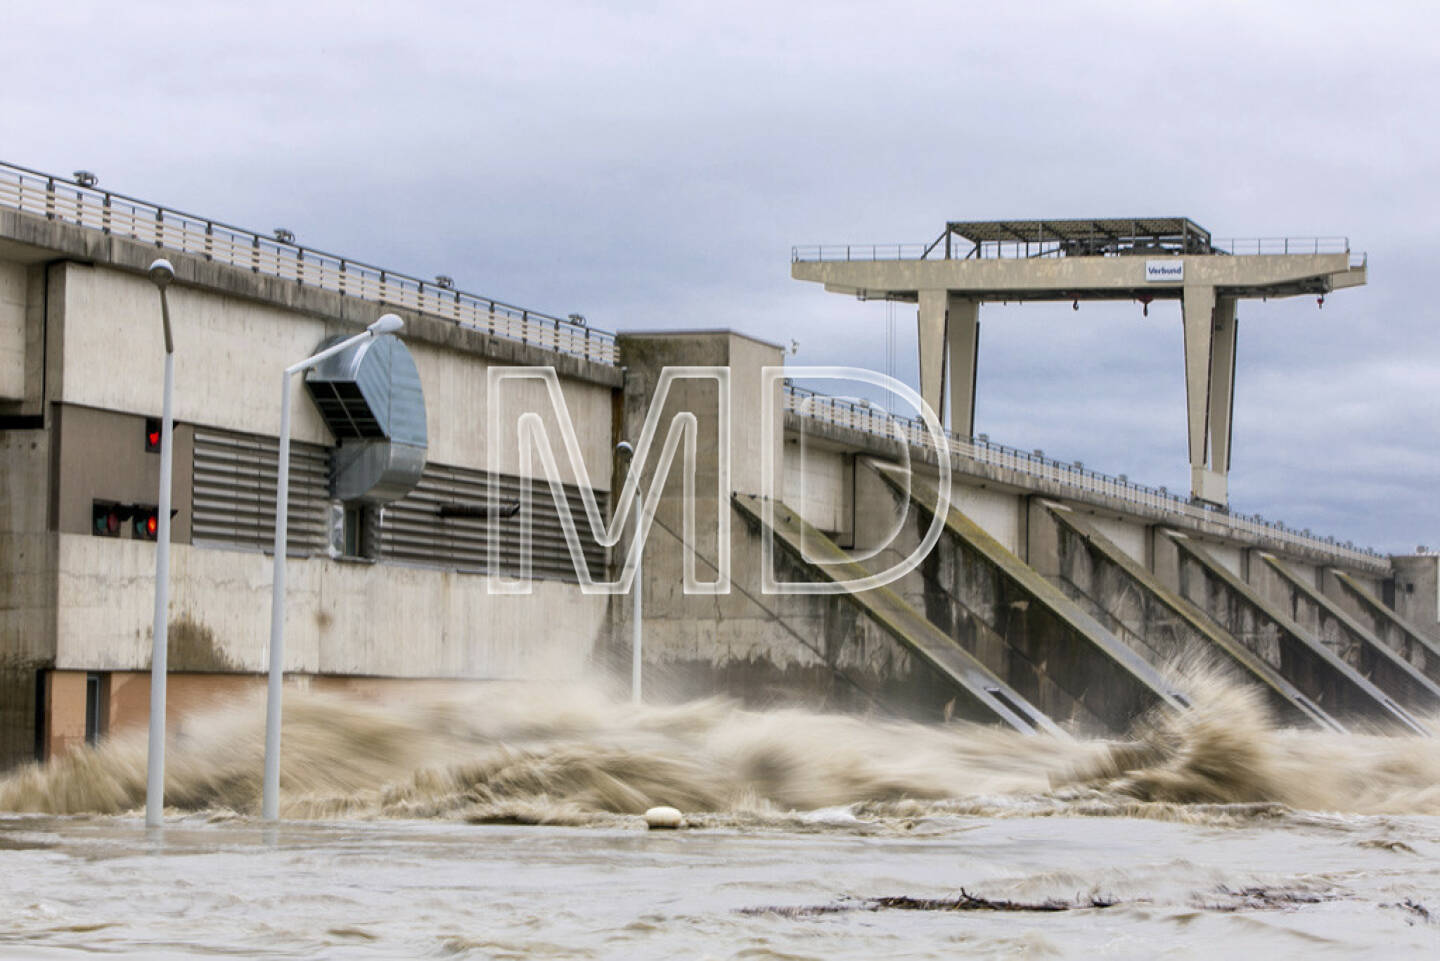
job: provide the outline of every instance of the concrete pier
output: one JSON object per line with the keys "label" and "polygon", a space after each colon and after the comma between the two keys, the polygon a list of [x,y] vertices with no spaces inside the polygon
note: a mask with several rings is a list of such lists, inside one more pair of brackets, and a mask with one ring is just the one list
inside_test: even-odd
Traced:
{"label": "concrete pier", "polygon": [[1102,534],[1078,512],[1054,501],[1036,499],[1031,508],[1030,563],[1053,579],[1075,599],[1083,599],[1108,618],[1108,627],[1157,668],[1179,670],[1181,666],[1210,658],[1234,671],[1237,676],[1260,686],[1278,722],[1344,732],[1343,725],[1320,708],[1275,667],[1251,651]]}
{"label": "concrete pier", "polygon": [[1213,558],[1193,540],[1177,532],[1167,531],[1157,541],[1157,554],[1168,544],[1166,566],[1178,583],[1179,591],[1234,637],[1273,666],[1326,712],[1346,722],[1363,722],[1385,730],[1422,734],[1431,733],[1421,722],[1386,693],[1335,654],[1321,640],[1269,604],[1254,588]]}
{"label": "concrete pier", "polygon": [[[1064,736],[1060,728],[1028,700],[892,591],[884,587],[840,595],[863,615],[930,666],[954,688],[953,716],[978,720],[999,721],[1023,732]],[[816,581],[864,577],[866,569],[788,508],[778,508],[774,533],[787,551],[790,572],[802,571],[806,579]],[[737,494],[736,504],[752,525],[764,524],[758,497]]]}
{"label": "concrete pier", "polygon": [[1260,592],[1279,602],[1281,609],[1287,610],[1292,619],[1318,637],[1349,665],[1412,711],[1422,716],[1440,716],[1440,686],[1402,656],[1385,644],[1318,589],[1297,575],[1272,554],[1260,552],[1260,565],[1252,564],[1252,579]]}
{"label": "concrete pier", "polygon": [[1427,636],[1422,630],[1387,606],[1349,572],[1334,568],[1323,568],[1322,574],[1327,595],[1369,629],[1371,633],[1417,668],[1430,680],[1440,682],[1440,643]]}
{"label": "concrete pier", "polygon": [[[952,505],[945,519],[945,532],[935,550],[925,560],[916,574],[925,616],[1053,718],[1068,720],[1084,730],[1124,733],[1139,716],[1160,705],[1181,711],[1186,703],[1173,684],[1092,617]],[[933,510],[934,492],[925,481],[911,477],[908,494],[913,518],[910,534],[901,542],[907,549],[917,541]],[[906,496],[904,481],[888,468],[877,465],[870,469],[899,497]]]}

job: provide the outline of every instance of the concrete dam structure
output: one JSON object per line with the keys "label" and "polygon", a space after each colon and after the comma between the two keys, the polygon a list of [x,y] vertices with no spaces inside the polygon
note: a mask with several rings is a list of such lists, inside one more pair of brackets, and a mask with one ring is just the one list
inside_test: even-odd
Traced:
{"label": "concrete dam structure", "polygon": [[[347,387],[327,381],[295,385],[289,489],[285,671],[292,686],[421,699],[438,683],[598,679],[625,689],[633,656],[632,577],[641,589],[641,670],[651,699],[727,695],[757,707],[786,704],[932,721],[972,719],[1039,735],[1124,732],[1146,711],[1186,711],[1192,699],[1177,663],[1201,657],[1258,688],[1281,723],[1320,729],[1424,733],[1440,710],[1440,598],[1434,553],[1387,557],[1226,509],[1235,299],[1325,293],[1365,282],[1365,260],[1319,242],[1279,251],[1220,246],[1190,220],[1011,223],[1009,228],[954,222],[929,250],[795,256],[792,273],[839,290],[917,303],[924,400],[940,410],[949,383],[949,427],[806,389],[777,346],[732,331],[605,331],[352,259],[24,168],[0,164],[0,767],[54,756],[146,721],[157,545],[146,523],[157,503],[162,350],[157,293],[145,270],[161,254],[174,264],[175,405],[168,722],[263,687],[280,418],[269,387],[286,366],[394,311],[425,402],[411,471],[385,500],[358,495],[343,480],[356,448],[335,413]],[[1188,499],[973,438],[976,317],[985,298],[1135,297],[1182,303],[1193,491]]]}

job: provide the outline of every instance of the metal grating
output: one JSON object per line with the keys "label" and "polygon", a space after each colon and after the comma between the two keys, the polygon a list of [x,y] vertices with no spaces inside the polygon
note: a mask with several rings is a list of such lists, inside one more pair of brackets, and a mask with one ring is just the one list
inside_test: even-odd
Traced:
{"label": "metal grating", "polygon": [[[278,439],[238,433],[197,428],[195,433],[193,467],[192,542],[199,545],[237,547],[265,550],[273,549],[278,453]],[[325,551],[328,503],[328,447],[292,441],[287,539],[287,554],[307,555]]]}
{"label": "metal grating", "polygon": [[[490,574],[490,538],[500,537],[501,562],[499,574],[519,576],[522,521],[520,514],[499,518],[483,516],[489,511],[491,473],[428,463],[416,488],[403,498],[386,506],[379,532],[378,558]],[[577,582],[578,578],[549,486],[545,481],[526,480],[510,475],[498,475],[500,503],[511,507],[520,503],[522,485],[529,486],[531,502],[531,576]],[[593,579],[605,576],[606,551],[592,535],[579,487],[565,485],[567,509],[580,540],[585,565]],[[606,510],[609,493],[596,490],[596,501]]]}
{"label": "metal grating", "polygon": [[[377,525],[369,530],[379,560],[490,574],[490,537],[501,538],[501,575],[520,576],[521,516],[491,519],[485,516],[491,498],[489,472],[429,463],[414,491],[385,507]],[[193,471],[192,542],[200,546],[268,550],[272,547],[278,441],[274,438],[199,428],[195,432]],[[287,553],[302,556],[326,553],[331,500],[328,483],[330,448],[292,441]],[[500,503],[518,505],[523,485],[530,487],[532,535],[531,577],[579,581],[548,483],[498,474]],[[565,485],[566,505],[580,540],[585,565],[594,579],[605,577],[606,552],[592,534],[579,487]],[[602,511],[608,510],[608,491],[595,491]]]}

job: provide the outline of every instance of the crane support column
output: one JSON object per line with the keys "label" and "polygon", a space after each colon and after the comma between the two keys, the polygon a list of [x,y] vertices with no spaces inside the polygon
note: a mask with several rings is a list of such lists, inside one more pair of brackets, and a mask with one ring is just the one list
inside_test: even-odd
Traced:
{"label": "crane support column", "polygon": [[949,362],[950,404],[950,429],[961,436],[974,437],[975,393],[979,330],[978,316],[980,301],[951,295],[948,299],[948,316],[947,331]]}
{"label": "crane support column", "polygon": [[936,417],[943,417],[945,341],[947,321],[948,293],[944,290],[919,290],[918,295],[918,354],[921,398],[936,412]]}
{"label": "crane support column", "polygon": [[977,354],[979,300],[958,296],[946,290],[921,290],[917,292],[918,308],[919,358],[922,397],[940,417],[944,417],[943,401],[948,383],[950,398],[948,428],[963,436],[973,436]]}
{"label": "crane support column", "polygon": [[1229,463],[1235,348],[1235,301],[1233,297],[1217,296],[1213,286],[1186,284],[1183,289],[1182,309],[1183,313],[1189,452],[1192,474],[1192,496],[1222,506],[1228,503],[1227,480]]}

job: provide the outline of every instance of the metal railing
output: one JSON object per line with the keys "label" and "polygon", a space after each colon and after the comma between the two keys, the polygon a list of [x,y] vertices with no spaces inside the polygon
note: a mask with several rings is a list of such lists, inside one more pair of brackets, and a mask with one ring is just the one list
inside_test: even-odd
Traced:
{"label": "metal railing", "polygon": [[[792,247],[791,262],[860,262],[946,259],[944,247],[933,243],[891,243],[887,244],[801,245]],[[1131,256],[1170,256],[1177,252],[1166,249],[1148,251],[1142,247],[1108,251],[1081,250],[1071,242],[1049,239],[1042,241],[989,241],[952,252],[950,259],[1029,259],[1080,255]],[[1273,238],[1243,238],[1214,241],[1212,253],[1216,255],[1278,255],[1351,253],[1348,237],[1277,237]],[[1364,255],[1360,253],[1358,262],[1352,257],[1352,266],[1364,266]]]}
{"label": "metal railing", "polygon": [[501,338],[528,344],[612,366],[619,362],[614,334],[425,280],[300,245],[287,238],[272,237],[107,191],[72,180],[0,162],[0,205],[171,250],[193,254],[218,263],[436,317]]}
{"label": "metal railing", "polygon": [[[945,431],[951,454],[971,461],[1007,469],[1088,492],[1100,494],[1154,509],[1228,527],[1234,532],[1266,537],[1299,547],[1325,552],[1371,568],[1381,565],[1388,569],[1388,558],[1374,550],[1288,528],[1283,523],[1267,521],[1258,515],[1239,515],[1224,508],[1193,501],[1161,488],[1155,488],[1047,457],[1038,451],[1025,451],[986,440],[965,437]],[[928,429],[920,419],[893,414],[867,401],[831,396],[787,383],[784,388],[784,409],[830,424],[893,439],[900,439],[915,447],[933,449]]]}

